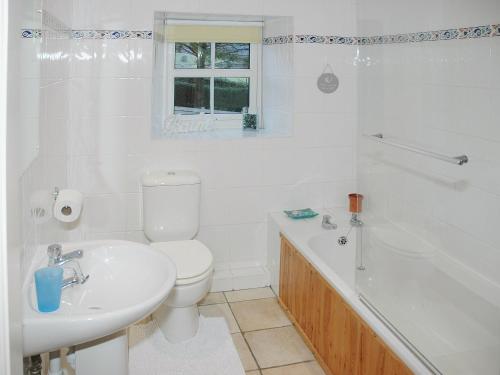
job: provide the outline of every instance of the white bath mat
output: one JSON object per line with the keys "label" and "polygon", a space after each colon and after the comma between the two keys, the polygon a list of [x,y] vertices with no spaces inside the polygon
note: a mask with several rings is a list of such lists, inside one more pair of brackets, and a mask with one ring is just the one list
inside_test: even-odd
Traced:
{"label": "white bath mat", "polygon": [[233,342],[224,318],[206,318],[201,315],[199,331],[193,339],[177,344],[172,344],[165,339],[155,320],[148,323],[134,326],[129,329],[129,363],[130,375],[246,375]]}

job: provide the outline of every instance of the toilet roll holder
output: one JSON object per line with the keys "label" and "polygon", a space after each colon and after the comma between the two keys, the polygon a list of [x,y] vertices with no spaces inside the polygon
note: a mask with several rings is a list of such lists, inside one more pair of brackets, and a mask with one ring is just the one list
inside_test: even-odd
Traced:
{"label": "toilet roll holder", "polygon": [[56,201],[59,195],[60,189],[56,186],[53,191],[52,194],[54,201]]}

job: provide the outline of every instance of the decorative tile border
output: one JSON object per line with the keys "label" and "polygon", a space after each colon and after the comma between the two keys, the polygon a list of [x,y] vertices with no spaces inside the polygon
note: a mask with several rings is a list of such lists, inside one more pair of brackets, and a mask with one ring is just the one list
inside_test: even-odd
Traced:
{"label": "decorative tile border", "polygon": [[411,33],[389,35],[373,36],[350,37],[338,36],[304,35],[295,35],[295,43],[308,43],[331,44],[360,45],[390,44],[399,43],[409,43],[429,41],[465,39],[472,39],[486,37],[500,36],[500,24],[487,25],[443,30]]}
{"label": "decorative tile border", "polygon": [[263,44],[266,45],[273,45],[282,44],[293,43],[293,40],[294,36],[292,35],[279,35],[281,36],[267,37],[263,38]]}
{"label": "decorative tile border", "polygon": [[[116,30],[70,30],[64,35],[70,39],[152,39],[153,31],[138,31]],[[58,33],[51,30],[29,29],[21,29],[21,37],[30,39],[41,38],[58,38]]]}
{"label": "decorative tile border", "polygon": [[42,37],[42,31],[39,29],[21,29],[21,36],[22,38],[31,39],[37,39]]}
{"label": "decorative tile border", "polygon": [[72,30],[72,39],[152,39],[153,32],[145,30],[135,30],[131,31],[125,30]]}
{"label": "decorative tile border", "polygon": [[[353,37],[351,36],[336,36],[307,34],[301,35],[283,35],[272,37],[267,37],[263,39],[263,45],[275,45],[291,43],[297,43],[355,45],[368,45],[425,42],[430,41],[465,39],[473,39],[478,38],[500,36],[500,24],[487,25],[432,31],[389,35]],[[143,30],[71,30],[61,27],[63,24],[54,19],[51,23],[51,30],[29,29],[21,29],[21,37],[31,39],[45,37],[63,37],[75,39],[153,39],[153,31]],[[52,18],[47,17],[48,21]]]}

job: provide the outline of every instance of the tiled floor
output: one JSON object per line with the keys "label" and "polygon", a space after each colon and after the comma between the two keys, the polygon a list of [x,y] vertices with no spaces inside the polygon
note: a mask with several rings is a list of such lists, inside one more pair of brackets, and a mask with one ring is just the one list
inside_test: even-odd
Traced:
{"label": "tiled floor", "polygon": [[324,375],[323,371],[314,359],[314,357],[279,305],[273,292],[269,287],[236,291],[211,293],[198,305],[201,315],[212,317],[216,316],[225,318],[231,331],[234,342],[247,375]]}

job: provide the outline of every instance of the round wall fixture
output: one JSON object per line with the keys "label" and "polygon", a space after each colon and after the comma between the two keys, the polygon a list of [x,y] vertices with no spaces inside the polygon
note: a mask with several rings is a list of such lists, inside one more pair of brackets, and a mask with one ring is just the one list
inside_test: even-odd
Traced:
{"label": "round wall fixture", "polygon": [[338,77],[334,74],[331,65],[327,64],[321,75],[318,77],[317,84],[318,88],[321,92],[329,94],[335,92],[339,86],[339,82]]}

